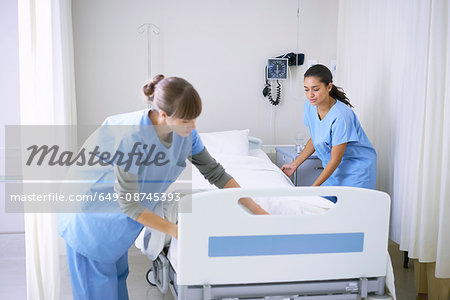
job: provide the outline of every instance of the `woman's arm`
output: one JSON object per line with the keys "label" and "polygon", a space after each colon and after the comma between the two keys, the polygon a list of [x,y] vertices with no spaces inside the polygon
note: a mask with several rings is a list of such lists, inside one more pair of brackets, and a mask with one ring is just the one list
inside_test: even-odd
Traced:
{"label": "woman's arm", "polygon": [[126,172],[117,166],[114,166],[115,177],[116,179],[114,186],[114,190],[118,195],[118,201],[121,209],[127,216],[144,225],[150,227],[177,238],[177,225],[168,221],[165,219],[159,216],[143,206],[140,202],[134,201],[126,201],[126,195],[130,194],[138,193],[138,176],[132,173]]}
{"label": "woman's arm", "polygon": [[146,226],[150,227],[166,234],[168,234],[172,236],[177,239],[177,225],[168,221],[146,208],[144,208],[144,209],[137,218],[136,221]]}
{"label": "woman's arm", "polygon": [[210,182],[209,183],[214,185],[220,189],[224,188],[227,182],[232,178],[225,170],[222,165],[215,160],[209,153],[205,146],[200,153],[193,155],[188,158],[204,177],[206,179]]}
{"label": "woman's arm", "polygon": [[281,167],[281,169],[287,176],[291,176],[300,165],[315,152],[314,146],[311,139],[310,138],[301,153],[297,156],[295,160],[289,164],[286,164]]}
{"label": "woman's arm", "polygon": [[346,148],[347,144],[348,143],[343,143],[343,144],[332,146],[331,152],[331,156],[330,160],[327,164],[324,169],[316,180],[313,184],[312,186],[319,186],[325,182],[332,174],[339,165],[340,164]]}
{"label": "woman's arm", "polygon": [[[239,199],[239,203],[246,207],[248,209],[254,214],[264,215],[268,215],[268,213],[257,204],[252,198],[246,197],[245,198],[241,198]],[[240,188],[240,185],[233,179],[235,178],[231,178],[226,184],[223,188]]]}

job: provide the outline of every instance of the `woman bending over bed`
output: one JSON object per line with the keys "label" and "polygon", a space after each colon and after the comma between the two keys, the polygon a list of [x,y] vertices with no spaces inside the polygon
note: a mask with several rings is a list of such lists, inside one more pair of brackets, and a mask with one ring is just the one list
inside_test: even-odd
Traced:
{"label": "woman bending over bed", "polygon": [[[221,188],[232,188],[240,186],[208,153],[195,129],[196,119],[201,111],[201,99],[191,84],[181,78],[158,75],[149,83],[143,89],[151,108],[140,111],[118,115],[107,118],[102,127],[91,136],[86,143],[108,148],[109,153],[127,153],[131,163],[124,164],[115,156],[110,160],[101,156],[103,168],[85,167],[75,171],[75,178],[84,179],[89,183],[88,187],[82,186],[86,194],[97,194],[109,195],[112,200],[114,194],[119,195],[118,204],[113,201],[112,205],[119,206],[110,212],[102,205],[102,211],[73,213],[60,215],[58,221],[59,232],[66,242],[67,255],[73,295],[73,299],[128,299],[126,280],[128,273],[128,249],[135,240],[144,225],[150,227],[177,238],[177,225],[168,221],[157,214],[162,202],[149,197],[135,199],[136,195],[144,194],[148,196],[165,193],[170,184],[175,181],[186,165],[185,160],[189,159],[211,183]],[[238,201],[255,214],[267,214],[264,210],[250,198],[243,198]],[[157,153],[152,161],[146,162],[153,152]]]}
{"label": "woman bending over bed", "polygon": [[302,163],[315,152],[321,160],[324,169],[312,186],[348,186],[374,189],[376,181],[376,165],[377,155],[372,145],[360,124],[345,93],[332,83],[332,74],[328,68],[318,64],[309,68],[304,76],[304,86],[306,97],[310,100],[304,103],[303,123],[308,127],[311,137],[303,150],[292,163],[283,165],[281,169],[286,175],[291,176]]}

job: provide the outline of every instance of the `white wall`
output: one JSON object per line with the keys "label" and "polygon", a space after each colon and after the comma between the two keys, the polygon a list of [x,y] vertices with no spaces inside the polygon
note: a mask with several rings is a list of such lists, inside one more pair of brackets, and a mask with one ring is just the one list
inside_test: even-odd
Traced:
{"label": "white wall", "polygon": [[[292,0],[274,1],[248,0],[244,1],[234,0],[211,1],[203,0],[181,1],[171,0],[163,1],[149,0],[119,1],[97,0],[73,0],[73,19],[78,120],[79,124],[97,124],[109,115],[144,108],[140,88],[147,79],[147,49],[146,35],[138,34],[137,27],[143,23],[155,23],[161,28],[161,35],[152,37],[153,73],[184,77],[194,85],[203,99],[204,109],[198,121],[199,131],[211,131],[249,128],[252,135],[262,137],[264,144],[293,144],[297,132],[307,132],[301,120],[304,98],[303,87],[303,76],[308,59],[314,59],[329,66],[330,60],[336,58],[336,37],[338,0]],[[305,65],[291,68],[293,80],[283,83],[283,97],[281,105],[275,108],[275,128],[276,136],[273,140],[270,129],[271,106],[262,95],[264,83],[264,68],[268,58],[297,50],[297,8],[300,2],[299,52],[305,53]]]}
{"label": "white wall", "polygon": [[19,98],[19,69],[18,46],[18,28],[17,5],[17,0],[2,0],[0,3],[0,40],[2,45],[0,48],[0,141],[0,233],[15,233],[24,231],[24,223],[22,214],[5,214],[5,189],[4,179],[5,173],[4,155],[5,139],[5,125],[16,125],[20,124]]}

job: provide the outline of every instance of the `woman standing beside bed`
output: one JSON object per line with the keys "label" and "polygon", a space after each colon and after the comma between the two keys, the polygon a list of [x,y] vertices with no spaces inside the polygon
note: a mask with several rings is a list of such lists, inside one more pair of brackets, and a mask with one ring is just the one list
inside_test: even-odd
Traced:
{"label": "woman standing beside bed", "polygon": [[303,120],[304,124],[308,127],[311,137],[303,150],[292,163],[283,165],[281,168],[286,175],[291,176],[302,163],[315,152],[321,160],[324,168],[312,186],[349,186],[375,189],[376,179],[376,164],[377,156],[375,151],[360,124],[345,93],[332,83],[332,74],[328,68],[320,64],[309,67],[304,76],[304,82],[305,94],[309,101],[305,102]]}
{"label": "woman standing beside bed", "polygon": [[[195,129],[195,122],[201,111],[201,100],[195,89],[184,79],[174,77],[166,78],[158,74],[150,84],[144,85],[144,92],[152,107],[146,110],[113,116],[106,119],[102,126],[84,144],[105,148],[110,152],[126,154],[131,163],[122,164],[115,156],[110,160],[104,158],[103,153],[99,156],[102,167],[83,166],[74,171],[75,178],[85,180],[90,186],[80,186],[87,195],[107,194],[111,198],[118,194],[118,203],[113,203],[110,211],[107,206],[94,206],[95,211],[66,214],[61,214],[58,219],[59,234],[65,239],[73,296],[74,300],[87,299],[128,299],[126,280],[128,273],[128,249],[145,225],[177,238],[177,225],[166,220],[157,214],[161,201],[140,197],[136,200],[135,195],[152,195],[164,193],[171,183],[175,181],[186,165],[184,160],[189,159],[211,183],[221,188],[240,187],[237,183],[208,153]],[[241,198],[240,203],[256,214],[267,213],[250,198]],[[147,164],[148,156],[154,159]]]}

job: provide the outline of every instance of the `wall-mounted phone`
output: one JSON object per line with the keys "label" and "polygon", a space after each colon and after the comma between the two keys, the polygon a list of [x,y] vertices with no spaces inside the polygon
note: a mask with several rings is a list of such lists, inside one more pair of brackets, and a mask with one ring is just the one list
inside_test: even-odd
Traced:
{"label": "wall-mounted phone", "polygon": [[270,58],[269,60],[268,58],[266,79],[269,80],[287,80],[288,76],[288,59],[286,58]]}
{"label": "wall-mounted phone", "polygon": [[[275,106],[279,104],[281,99],[281,84],[279,80],[288,80],[288,66],[297,65],[302,65],[304,61],[304,54],[295,54],[291,52],[284,55],[279,56],[275,58],[269,58],[268,61],[265,72],[265,86],[263,92],[264,97],[268,97],[270,103]],[[272,96],[272,89],[271,85],[270,80],[276,80],[277,86],[276,99],[274,100]]]}

